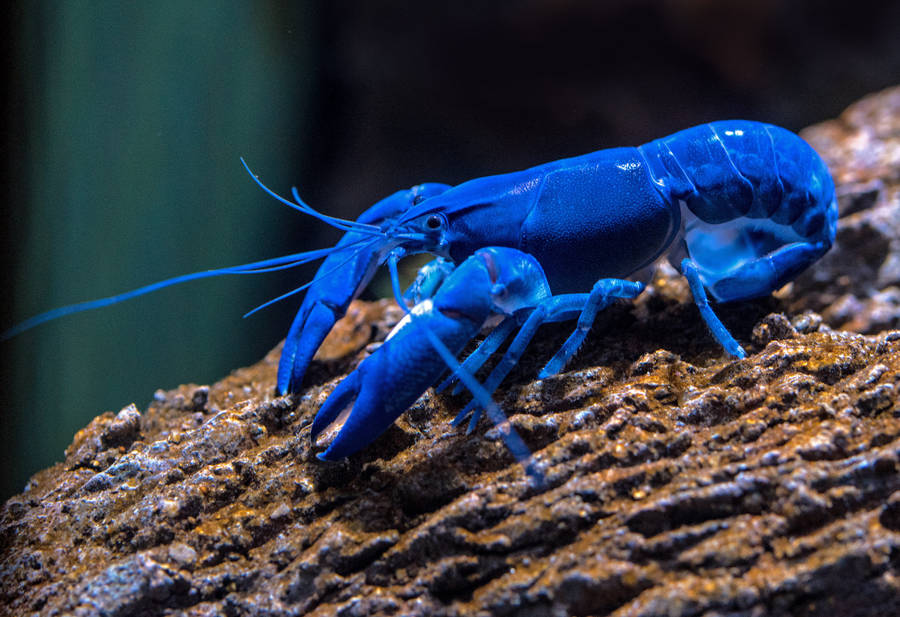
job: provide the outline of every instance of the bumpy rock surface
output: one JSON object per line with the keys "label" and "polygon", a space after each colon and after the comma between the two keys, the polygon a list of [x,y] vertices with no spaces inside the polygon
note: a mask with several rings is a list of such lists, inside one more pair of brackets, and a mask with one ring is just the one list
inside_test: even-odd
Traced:
{"label": "bumpy rock surface", "polygon": [[40,473],[0,511],[0,610],[10,614],[83,615],[603,615],[900,615],[900,405],[900,315],[900,88],[864,99],[836,120],[809,129],[802,134],[826,157],[839,188],[841,213],[837,244],[821,263],[774,297],[721,309],[722,318],[751,353],[745,361],[728,360],[705,330],[681,279],[665,269],[639,301],[607,310],[567,373],[542,381],[530,381],[572,326],[547,326],[497,398],[546,471],[546,487],[533,485],[505,450],[497,430],[483,425],[470,437],[448,425],[466,397],[428,394],[371,447],[341,464],[323,464],[314,458],[308,430],[318,405],[398,317],[387,303],[357,304],[311,368],[311,385],[301,397],[273,396],[277,348],[256,366],[236,371],[218,384],[160,392],[143,414],[133,406],[100,416],[76,435],[64,462]]}

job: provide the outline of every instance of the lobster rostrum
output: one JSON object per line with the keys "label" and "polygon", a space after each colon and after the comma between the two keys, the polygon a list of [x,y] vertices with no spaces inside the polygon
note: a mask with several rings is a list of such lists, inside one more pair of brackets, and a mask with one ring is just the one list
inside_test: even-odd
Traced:
{"label": "lobster rostrum", "polygon": [[[374,205],[353,222],[326,216],[304,204],[294,189],[292,202],[259,185],[282,202],[348,232],[335,247],[182,276],[109,298],[65,307],[39,315],[6,332],[6,337],[63,314],[95,308],[195,278],[283,269],[325,257],[314,280],[274,301],[308,288],[307,294],[287,336],[278,369],[277,390],[282,394],[300,391],[306,369],[328,332],[383,263],[390,268],[395,298],[409,313],[380,347],[339,384],[316,415],[311,437],[332,440],[320,458],[336,460],[366,447],[450,367],[455,377],[473,392],[473,401],[453,421],[457,425],[471,415],[470,431],[485,408],[496,423],[504,419],[490,396],[516,363],[541,323],[578,318],[574,332],[540,372],[541,378],[558,373],[581,345],[598,312],[616,298],[635,298],[641,291],[650,266],[664,254],[686,278],[698,309],[714,338],[734,357],[744,357],[744,350],[718,319],[708,301],[707,292],[720,303],[763,296],[784,285],[828,251],[835,238],[837,211],[833,182],[823,161],[805,141],[783,128],[758,122],[734,120],[699,125],[637,147],[609,149],[547,163],[522,171],[480,178],[454,186],[432,183],[397,192]],[[438,258],[423,268],[406,294],[401,297],[396,262],[414,253],[431,253]],[[514,341],[482,385],[472,375],[518,327]],[[461,366],[455,357],[487,324],[495,327]],[[528,454],[511,430],[504,432],[516,456]],[[410,312],[405,302],[417,302]]]}

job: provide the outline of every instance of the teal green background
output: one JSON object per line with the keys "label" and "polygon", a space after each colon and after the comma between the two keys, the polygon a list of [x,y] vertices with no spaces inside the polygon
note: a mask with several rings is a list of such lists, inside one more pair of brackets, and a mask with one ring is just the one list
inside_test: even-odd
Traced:
{"label": "teal green background", "polygon": [[[304,249],[290,237],[298,216],[262,194],[241,167],[240,156],[269,184],[284,193],[301,178],[303,126],[313,74],[309,64],[314,40],[302,5],[289,10],[270,3],[163,1],[147,3],[101,1],[25,4],[17,15],[18,69],[12,80],[17,123],[8,150],[14,175],[9,180],[4,232],[14,248],[4,326],[56,306],[109,295],[181,273],[246,262]],[[295,307],[288,306],[241,320],[243,312],[303,281],[296,276],[274,280],[257,277],[230,277],[188,284],[102,310],[68,317],[25,333],[4,344],[0,497],[20,491],[31,473],[60,460],[74,433],[101,411],[118,409],[132,402],[145,409],[156,388],[214,381],[234,368],[255,362],[282,337]]]}

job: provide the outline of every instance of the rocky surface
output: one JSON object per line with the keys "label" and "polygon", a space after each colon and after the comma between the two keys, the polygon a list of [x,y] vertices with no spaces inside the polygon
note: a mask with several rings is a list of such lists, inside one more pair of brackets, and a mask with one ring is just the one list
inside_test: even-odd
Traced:
{"label": "rocky surface", "polygon": [[277,352],[213,385],[160,392],[143,413],[133,406],[100,416],[75,436],[63,462],[38,474],[0,510],[0,613],[57,615],[605,615],[900,615],[900,406],[900,293],[900,88],[862,100],[837,119],[802,133],[828,161],[838,184],[842,216],[835,248],[820,264],[771,298],[722,308],[722,318],[751,353],[745,361],[728,360],[708,335],[681,279],[665,268],[636,303],[615,306],[603,314],[583,351],[560,377],[532,382],[534,373],[566,336],[569,326],[546,327],[497,398],[546,471],[546,486],[531,484],[504,448],[496,430],[485,425],[468,437],[448,424],[467,399],[429,393],[372,446],[342,464],[321,464],[310,447],[309,427],[317,408],[339,380],[398,317],[388,302],[356,305],[310,369],[310,386],[301,397],[273,396]]}

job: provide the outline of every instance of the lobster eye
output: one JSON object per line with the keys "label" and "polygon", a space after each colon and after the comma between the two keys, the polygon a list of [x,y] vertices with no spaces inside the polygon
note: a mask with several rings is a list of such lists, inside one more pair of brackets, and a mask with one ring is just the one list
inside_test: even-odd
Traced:
{"label": "lobster eye", "polygon": [[425,226],[430,230],[434,231],[440,229],[443,224],[441,217],[435,214],[428,216],[425,222]]}
{"label": "lobster eye", "polygon": [[425,199],[425,195],[421,194],[417,194],[413,199],[412,204],[414,206],[420,204]]}

